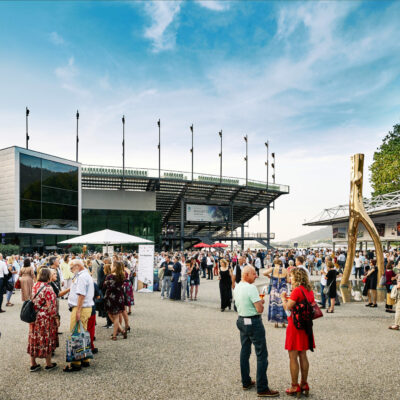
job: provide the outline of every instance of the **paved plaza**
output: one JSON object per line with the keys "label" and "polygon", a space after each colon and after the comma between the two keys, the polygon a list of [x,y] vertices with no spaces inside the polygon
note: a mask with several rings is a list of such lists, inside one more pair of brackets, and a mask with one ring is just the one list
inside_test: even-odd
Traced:
{"label": "paved plaza", "polygon": [[[131,318],[132,331],[127,340],[120,339],[116,342],[110,341],[111,330],[104,329],[105,319],[99,319],[96,331],[96,346],[100,349],[91,367],[78,373],[66,374],[61,371],[65,357],[65,333],[68,329],[69,315],[66,301],[61,301],[61,327],[60,346],[54,359],[60,367],[52,371],[29,372],[29,358],[26,352],[28,325],[19,320],[20,301],[19,291],[12,299],[16,305],[0,316],[0,349],[2,370],[0,400],[39,399],[117,399],[256,399],[256,389],[244,393],[241,388],[239,365],[240,340],[236,325],[236,315],[233,311],[220,313],[218,281],[214,281],[201,280],[199,301],[186,303],[160,299],[160,293],[146,293],[136,294],[136,306]],[[334,315],[326,315],[315,323],[315,338],[317,347],[314,353],[309,353],[311,398],[324,400],[335,399],[398,399],[397,367],[400,356],[400,332],[387,330],[393,319],[393,314],[386,314],[381,303],[377,309],[365,308],[363,303],[349,303],[337,308]],[[264,316],[269,356],[268,376],[271,388],[281,391],[281,398],[286,398],[285,390],[290,384],[288,356],[284,348],[285,330],[267,323],[267,312]],[[256,363],[254,352],[251,357],[251,374],[255,379]],[[256,280],[257,286],[267,282],[265,277]]]}

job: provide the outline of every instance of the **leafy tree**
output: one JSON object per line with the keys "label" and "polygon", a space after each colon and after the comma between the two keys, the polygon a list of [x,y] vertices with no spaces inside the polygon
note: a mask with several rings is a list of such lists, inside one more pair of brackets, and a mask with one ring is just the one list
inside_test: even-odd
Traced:
{"label": "leafy tree", "polygon": [[384,194],[400,190],[400,124],[393,125],[393,131],[390,131],[383,140],[381,145],[374,154],[372,165],[369,167],[371,174],[371,183],[373,190],[373,196]]}

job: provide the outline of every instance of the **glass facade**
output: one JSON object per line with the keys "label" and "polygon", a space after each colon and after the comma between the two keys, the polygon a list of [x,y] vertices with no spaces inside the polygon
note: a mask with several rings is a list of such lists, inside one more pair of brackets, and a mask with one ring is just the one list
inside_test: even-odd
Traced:
{"label": "glass facade", "polygon": [[79,180],[77,167],[21,153],[20,154],[20,228],[27,228],[69,230],[79,230],[78,217],[79,209],[78,202]]}
{"label": "glass facade", "polygon": [[106,210],[84,209],[82,211],[82,234],[85,234],[105,229],[109,229],[137,236],[154,241],[156,243],[158,242],[161,231],[161,213],[156,211],[142,211],[120,210]]}

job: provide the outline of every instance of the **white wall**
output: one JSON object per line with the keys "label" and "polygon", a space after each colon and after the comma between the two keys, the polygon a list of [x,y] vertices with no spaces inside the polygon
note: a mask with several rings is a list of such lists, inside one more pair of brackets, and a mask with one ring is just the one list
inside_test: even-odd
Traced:
{"label": "white wall", "polygon": [[15,208],[16,200],[16,191],[15,166],[15,148],[13,147],[0,150],[0,233],[10,233],[15,231],[16,206]]}
{"label": "white wall", "polygon": [[156,192],[127,191],[119,190],[108,190],[86,189],[82,189],[82,209],[93,209],[116,210],[127,210],[150,211],[156,211]]}

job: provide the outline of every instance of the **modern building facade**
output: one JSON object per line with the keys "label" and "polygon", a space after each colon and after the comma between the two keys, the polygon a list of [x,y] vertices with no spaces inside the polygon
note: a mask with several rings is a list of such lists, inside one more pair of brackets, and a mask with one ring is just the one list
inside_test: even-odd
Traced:
{"label": "modern building facade", "polygon": [[[39,152],[14,146],[0,151],[0,188],[0,231],[2,244],[18,244],[23,252],[55,250],[59,242],[74,236],[108,228],[142,237],[154,241],[158,248],[171,249],[188,247],[201,241],[208,243],[218,241],[238,242],[244,247],[244,240],[256,240],[267,246],[274,235],[270,230],[269,208],[281,195],[289,193],[289,186],[272,183],[230,177],[156,169],[128,168],[83,165],[79,163]],[[267,209],[266,233],[244,234],[244,224],[263,209]]]}

